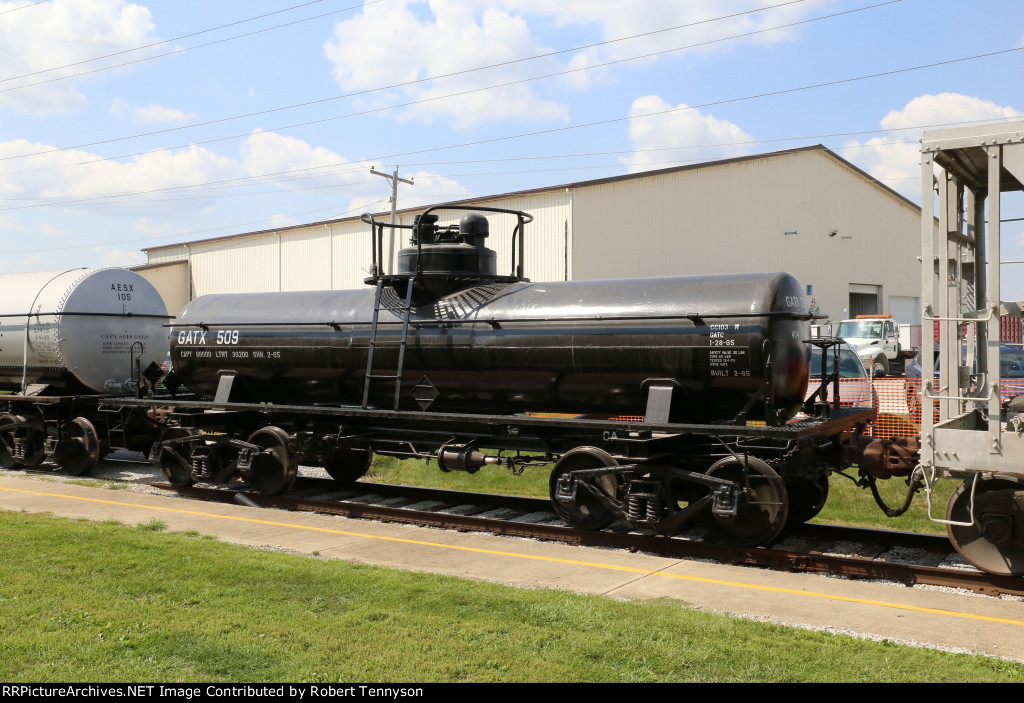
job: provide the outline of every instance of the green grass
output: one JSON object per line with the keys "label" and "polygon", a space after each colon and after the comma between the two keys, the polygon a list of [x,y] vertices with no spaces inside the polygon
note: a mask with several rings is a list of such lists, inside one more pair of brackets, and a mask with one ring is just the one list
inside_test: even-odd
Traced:
{"label": "green grass", "polygon": [[[929,519],[927,500],[923,488],[916,494],[907,512],[897,518],[888,518],[877,505],[869,489],[858,488],[852,481],[834,474],[830,479],[829,497],[825,506],[813,522],[847,526],[887,529],[929,534],[946,534],[946,526]],[[898,509],[903,503],[908,487],[903,477],[877,481],[879,493],[888,507]],[[950,479],[937,482],[933,490],[931,513],[932,517],[944,518],[946,505],[949,497],[961,481]],[[851,469],[846,474],[856,477],[856,469]]]}
{"label": "green grass", "polygon": [[403,572],[249,548],[201,539],[197,535],[154,531],[155,523],[137,530],[110,523],[89,523],[0,511],[0,552],[5,556],[0,581],[0,680],[26,682],[232,682],[236,681],[393,682],[517,682],[540,681],[634,682],[925,681],[938,682],[1023,681],[1024,665],[984,657],[956,654],[789,628],[693,611],[676,602],[627,602],[553,591],[520,589],[441,576]]}
{"label": "green grass", "polygon": [[549,498],[548,478],[550,474],[550,466],[527,467],[521,476],[516,476],[507,468],[493,465],[485,466],[473,474],[456,471],[445,473],[440,470],[435,461],[412,460],[400,460],[395,458],[375,455],[370,470],[363,480],[367,481],[453,490],[544,498]]}

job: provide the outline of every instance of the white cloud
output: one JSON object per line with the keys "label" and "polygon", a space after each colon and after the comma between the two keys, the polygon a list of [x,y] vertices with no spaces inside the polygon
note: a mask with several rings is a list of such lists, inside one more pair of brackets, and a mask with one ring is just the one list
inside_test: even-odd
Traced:
{"label": "white cloud", "polygon": [[51,263],[41,255],[34,254],[16,261],[10,260],[6,256],[0,260],[0,272],[12,271],[19,272],[46,271],[53,268]]}
{"label": "white cloud", "polygon": [[133,122],[140,124],[182,124],[195,118],[197,115],[193,113],[187,113],[183,111],[154,104],[151,104],[143,107],[138,107],[133,110],[132,115]]}
{"label": "white cloud", "polygon": [[127,267],[146,264],[146,256],[138,251],[108,250],[101,247],[96,249],[96,253],[100,255],[101,259],[101,266],[106,267]]}
{"label": "white cloud", "polygon": [[[1011,107],[1000,106],[991,101],[955,93],[943,93],[936,95],[925,95],[915,98],[906,104],[902,109],[891,111],[881,120],[881,126],[888,130],[909,127],[917,127],[984,120],[1009,119],[1020,116],[1018,111]],[[922,130],[918,129],[913,134],[919,135]]]}
{"label": "white cloud", "polygon": [[[30,11],[7,13],[0,24],[0,61],[5,78],[30,74],[151,43],[158,39],[151,33],[154,27],[149,9],[121,0],[61,0],[33,7]],[[56,77],[70,76],[83,70],[80,65],[6,82],[4,88],[41,84],[0,93],[0,108],[12,108],[19,111],[41,116],[74,110],[85,105],[86,97],[75,88],[74,79],[42,83]],[[16,2],[0,2],[0,12],[24,4]]]}
{"label": "white cloud", "polygon": [[[485,65],[496,64],[551,51],[533,37],[525,19],[485,3],[468,0],[433,0],[428,7],[433,16],[422,21],[414,10],[415,0],[402,0],[364,7],[361,14],[337,24],[333,36],[324,47],[327,58],[334,63],[334,77],[345,90],[359,90],[399,84]],[[376,93],[369,101],[377,105],[423,100],[431,101],[400,110],[400,117],[428,120],[443,115],[461,129],[485,120],[491,122],[508,119],[545,120],[566,120],[567,108],[555,101],[542,98],[535,88],[523,83],[442,100],[442,96],[487,86],[519,80],[541,71],[561,68],[554,59],[542,59],[527,66],[518,63],[424,83],[397,87],[386,94]]]}
{"label": "white cloud", "polygon": [[400,184],[399,191],[399,202],[401,203],[403,196],[413,196],[421,202],[432,200],[440,201],[460,199],[469,195],[469,191],[455,180],[425,171],[419,171],[409,174],[409,178],[414,181],[414,185]]}
{"label": "white cloud", "polygon": [[[300,189],[313,185],[329,183],[344,184],[358,180],[367,181],[369,167],[358,165],[324,147],[314,147],[303,140],[257,129],[241,144],[242,169],[247,175],[278,174],[265,176],[261,179],[286,188]],[[310,175],[320,179],[315,183],[310,183]]]}
{"label": "white cloud", "polygon": [[[8,162],[22,172],[0,176],[0,192],[25,198],[72,200],[132,191],[151,191],[203,183],[237,175],[237,161],[195,146],[174,151],[160,150],[140,154],[125,162],[105,161],[93,153],[82,150],[58,151],[51,145],[18,140],[0,142],[0,158],[29,154],[36,154]],[[138,195],[131,198],[145,201],[136,206],[149,210],[180,208],[180,202],[159,203],[153,199],[157,195]],[[189,201],[197,204],[202,201]]]}
{"label": "white cloud", "polygon": [[[7,163],[16,164],[19,172],[0,175],[0,195],[19,198],[22,205],[11,205],[0,221],[0,231],[12,229],[25,204],[27,213],[47,212],[37,206],[55,206],[65,213],[83,208],[103,208],[102,213],[135,218],[130,229],[143,236],[160,237],[176,233],[171,216],[193,212],[210,214],[220,194],[238,194],[237,190],[219,188],[190,190],[188,186],[255,177],[264,184],[255,190],[313,191],[337,198],[365,198],[366,202],[381,200],[390,189],[385,181],[369,175],[369,163],[352,162],[324,147],[317,147],[299,139],[256,130],[241,145],[239,158],[222,155],[195,145],[177,150],[160,150],[143,153],[125,162],[105,161],[85,150],[57,151],[50,145],[20,140],[0,142],[0,159],[27,154],[35,154]],[[425,171],[401,174],[415,179],[416,187],[402,186],[401,205],[424,202],[423,197],[451,200],[469,192],[456,181]],[[297,222],[282,213],[274,216],[273,227],[289,226]],[[102,197],[116,194],[128,194],[124,199]]]}
{"label": "white cloud", "polygon": [[175,232],[175,228],[170,223],[164,222],[161,223],[153,222],[147,217],[143,217],[135,222],[131,227],[134,232],[155,237],[171,235]]}
{"label": "white cloud", "polygon": [[138,107],[134,107],[128,102],[121,98],[115,98],[111,103],[109,111],[118,118],[130,113],[132,121],[137,124],[153,125],[158,124],[182,124],[194,119],[197,115],[193,113],[187,113],[177,109],[164,107],[156,104]]}
{"label": "white cloud", "polygon": [[[754,138],[732,122],[706,115],[684,104],[672,106],[655,94],[636,98],[630,109],[630,116],[639,117],[629,122],[629,134],[632,144],[638,151],[625,160],[631,173],[670,166],[669,161],[702,161],[740,156],[751,153],[752,145],[746,144]],[[640,151],[657,149],[660,151]]]}
{"label": "white cloud", "polygon": [[852,140],[845,143],[844,155],[876,178],[916,201],[920,199],[920,152],[919,141],[925,129],[931,127],[953,126],[958,123],[992,120],[1012,119],[1019,114],[1018,110],[976,97],[953,93],[943,93],[935,95],[926,94],[912,99],[900,109],[891,111],[882,118],[880,126],[891,133],[864,141]]}
{"label": "white cloud", "polygon": [[[413,185],[400,182],[398,192],[398,208],[401,209],[463,199],[470,195],[470,191],[465,187],[453,179],[426,171],[399,174],[403,178],[413,180]],[[390,184],[382,179],[380,188],[375,189],[377,194],[362,195],[350,200],[346,212],[346,216],[365,212],[380,213],[390,213]]]}
{"label": "white cloud", "polygon": [[[497,4],[514,11],[544,16],[559,26],[590,25],[599,29],[604,41],[642,34],[647,35],[637,39],[609,44],[600,49],[606,57],[616,59],[643,53],[650,53],[748,33],[798,21],[807,17],[816,10],[829,4],[829,0],[809,0],[770,10],[741,14],[749,11],[780,4],[777,0],[758,0],[754,2],[738,2],[734,0],[688,0],[684,2],[665,2],[661,0],[632,0],[628,2],[595,2],[591,0],[498,0]],[[795,28],[768,32],[740,40],[765,44],[790,41],[799,36],[799,30]],[[737,45],[737,40],[700,47],[701,52],[728,51]],[[652,34],[656,30],[672,27],[683,28]]]}
{"label": "white cloud", "polygon": [[[601,2],[583,0],[396,0],[364,7],[357,16],[339,22],[324,49],[334,68],[334,78],[344,89],[354,91],[396,85],[388,94],[375,93],[368,99],[374,106],[426,100],[462,91],[683,47],[801,20],[831,0],[807,0],[776,9],[724,19],[717,18],[775,4],[778,0],[716,0]],[[568,108],[556,98],[563,89],[581,90],[617,79],[621,66],[574,72],[559,78],[525,83],[421,104],[399,111],[401,118],[428,120],[442,116],[463,129],[485,120],[490,122],[507,119],[567,120]],[[742,42],[769,44],[798,38],[800,29],[788,29],[703,46],[686,53],[673,53],[673,57],[729,51]],[[571,47],[643,34],[647,36],[525,62],[515,60]],[[509,65],[413,85],[400,85],[469,68],[505,63]],[[538,32],[559,37],[559,46],[552,48],[538,38]],[[660,29],[685,25],[683,29],[653,33]],[[625,65],[636,67],[655,58]]]}
{"label": "white cloud", "polygon": [[298,221],[291,217],[283,214],[275,214],[270,217],[270,228],[287,228],[299,224]]}

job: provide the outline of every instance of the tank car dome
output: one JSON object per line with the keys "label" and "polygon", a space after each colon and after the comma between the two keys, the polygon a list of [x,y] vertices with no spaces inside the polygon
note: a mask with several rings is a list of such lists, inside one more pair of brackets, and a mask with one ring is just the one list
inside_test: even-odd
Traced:
{"label": "tank car dome", "polygon": [[436,215],[417,216],[414,226],[413,246],[400,250],[397,256],[397,273],[402,274],[416,273],[417,269],[428,278],[447,279],[455,285],[445,285],[437,281],[429,285],[436,295],[449,293],[461,287],[453,282],[457,279],[476,279],[495,276],[497,269],[496,253],[484,245],[484,241],[489,235],[489,224],[487,218],[477,213],[469,213],[461,218],[456,232],[451,228],[435,228]]}

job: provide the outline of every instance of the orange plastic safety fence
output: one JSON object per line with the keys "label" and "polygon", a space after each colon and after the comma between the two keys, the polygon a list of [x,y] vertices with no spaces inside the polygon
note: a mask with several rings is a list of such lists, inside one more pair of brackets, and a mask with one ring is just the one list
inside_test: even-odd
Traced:
{"label": "orange plastic safety fence", "polygon": [[877,415],[870,432],[873,436],[884,438],[919,435],[920,430],[921,408],[921,387],[920,378],[909,379],[900,377],[873,379],[872,383],[877,401]]}
{"label": "orange plastic safety fence", "polygon": [[[920,379],[890,378],[841,378],[839,382],[839,394],[841,406],[874,408],[876,412],[876,419],[868,428],[868,434],[884,438],[915,435],[919,433],[920,425]],[[807,397],[811,396],[818,388],[818,382],[813,379],[808,389]],[[833,388],[829,384],[827,400],[831,403]]]}
{"label": "orange plastic safety fence", "polygon": [[[841,407],[867,407],[876,409],[876,417],[866,432],[873,436],[883,438],[914,436],[920,434],[921,414],[922,410],[921,383],[919,378],[892,377],[888,378],[843,378],[838,382]],[[1001,400],[1006,401],[1018,395],[1024,394],[1024,378],[1018,379],[1002,379],[1000,389]],[[528,417],[570,418],[587,417],[573,414],[529,412]],[[632,422],[644,422],[643,416],[615,416],[607,419]],[[806,399],[818,390],[819,383],[813,379],[807,390]],[[747,425],[764,425],[764,421],[748,420]],[[832,386],[829,385],[826,400],[832,401]],[[801,413],[793,421],[805,420],[807,416]]]}
{"label": "orange plastic safety fence", "polygon": [[[871,379],[840,379],[840,402],[844,406],[875,407],[876,417],[868,432],[874,436],[884,438],[919,435],[920,431],[922,407],[921,380],[917,378],[892,377]],[[1018,395],[1024,394],[1024,379],[1003,379],[1000,384],[1000,399],[1005,402]],[[816,384],[808,392],[808,396],[818,388]]]}

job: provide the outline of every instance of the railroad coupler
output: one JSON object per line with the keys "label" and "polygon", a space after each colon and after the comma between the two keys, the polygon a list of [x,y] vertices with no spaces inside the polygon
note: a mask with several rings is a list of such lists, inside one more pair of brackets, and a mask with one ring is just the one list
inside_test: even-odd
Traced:
{"label": "railroad coupler", "polygon": [[900,437],[885,439],[866,436],[860,436],[855,439],[846,450],[845,463],[858,465],[861,475],[868,475],[884,479],[899,476],[909,476],[920,462],[920,439],[916,437]]}

